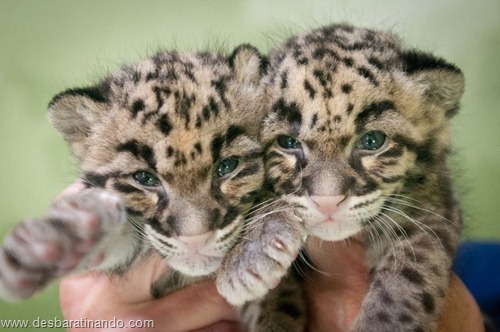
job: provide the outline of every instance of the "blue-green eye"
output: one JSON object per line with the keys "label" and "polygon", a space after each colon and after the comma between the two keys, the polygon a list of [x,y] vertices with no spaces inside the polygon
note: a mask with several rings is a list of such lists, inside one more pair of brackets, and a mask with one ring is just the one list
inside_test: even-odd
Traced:
{"label": "blue-green eye", "polygon": [[281,148],[289,150],[290,149],[300,149],[301,147],[301,143],[297,140],[289,136],[283,135],[281,135],[277,137],[277,141]]}
{"label": "blue-green eye", "polygon": [[139,171],[133,174],[133,176],[134,180],[138,183],[144,186],[151,187],[156,187],[160,185],[160,180],[153,175],[145,171]]}
{"label": "blue-green eye", "polygon": [[370,131],[365,134],[359,138],[356,144],[356,147],[360,149],[372,151],[376,150],[382,147],[383,146],[386,139],[386,135],[383,132],[379,131]]}
{"label": "blue-green eye", "polygon": [[215,169],[215,175],[218,177],[222,177],[228,174],[229,174],[235,170],[239,163],[238,158],[234,157],[230,157],[222,160],[218,163]]}

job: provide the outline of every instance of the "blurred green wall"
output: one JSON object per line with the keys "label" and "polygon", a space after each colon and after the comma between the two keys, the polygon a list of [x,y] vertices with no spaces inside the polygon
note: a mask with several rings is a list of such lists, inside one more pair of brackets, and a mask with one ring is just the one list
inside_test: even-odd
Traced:
{"label": "blurred green wall", "polygon": [[[226,0],[196,1],[192,0],[166,1],[54,1],[0,0],[0,213],[0,238],[21,218],[42,215],[54,196],[75,178],[76,171],[63,141],[50,126],[46,118],[46,105],[53,95],[64,89],[91,83],[120,64],[146,56],[161,48],[192,50],[224,45],[229,49],[240,43],[249,42],[265,51],[291,33],[326,23],[345,21],[364,26],[395,30],[409,45],[432,51],[461,67],[465,73],[467,85],[460,115],[454,119],[454,145],[457,152],[454,165],[467,219],[466,238],[500,240],[500,145],[496,138],[500,121],[500,18],[500,0],[400,1],[358,1]],[[57,287],[53,286],[32,300],[16,305],[0,304],[0,319],[61,317],[57,302]]]}

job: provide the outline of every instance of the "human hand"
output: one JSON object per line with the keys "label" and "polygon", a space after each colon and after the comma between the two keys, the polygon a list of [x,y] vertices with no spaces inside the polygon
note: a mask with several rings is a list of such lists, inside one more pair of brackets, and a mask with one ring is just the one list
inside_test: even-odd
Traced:
{"label": "human hand", "polygon": [[[60,302],[64,317],[67,320],[92,322],[101,321],[120,321],[127,327],[119,330],[142,331],[152,330],[150,321],[158,331],[238,331],[239,327],[235,310],[217,293],[214,281],[206,280],[180,290],[162,299],[153,299],[151,295],[151,286],[167,268],[165,260],[156,254],[151,254],[145,261],[129,270],[122,276],[114,276],[103,273],[90,272],[80,275],[72,275],[61,280],[60,287]],[[63,191],[56,199],[69,195],[76,194],[86,187],[80,182],[75,182]],[[107,328],[85,328],[89,331],[103,331]],[[68,328],[69,331],[81,331],[81,328]]]}
{"label": "human hand", "polygon": [[[150,292],[150,285],[159,277],[166,267],[163,259],[153,253],[153,256],[131,269],[124,276],[113,276],[97,273],[92,273],[64,278],[60,285],[60,302],[65,319],[74,320],[119,320],[129,328],[120,329],[126,331],[145,331],[152,330],[151,326],[140,328],[132,328],[130,321],[137,325],[154,323],[154,329],[160,331],[239,331],[236,312],[217,292],[214,282],[210,280],[205,280],[180,290],[160,299],[152,299]],[[88,329],[94,331],[101,331],[106,329]]]}
{"label": "human hand", "polygon": [[[365,265],[365,251],[361,242],[353,238],[345,242],[323,242],[315,238],[310,238],[307,245],[308,256],[318,269],[308,274],[303,283],[306,297],[308,312],[308,331],[326,331],[331,332],[348,331],[352,325],[361,307],[362,302],[367,292],[369,283],[368,275]],[[447,295],[444,309],[438,325],[438,331],[446,331],[477,332],[484,331],[484,322],[477,304],[465,286],[457,276],[453,275],[450,284],[450,288]]]}
{"label": "human hand", "polygon": [[[197,283],[160,299],[151,299],[150,286],[166,268],[165,261],[155,253],[151,257],[129,271],[123,276],[110,276],[105,274],[93,273],[68,277],[62,280],[60,297],[64,318],[72,320],[108,320],[119,319],[124,322],[153,320],[156,329],[171,331],[235,331],[240,330],[235,311],[217,292],[213,281],[208,280]],[[308,309],[308,331],[347,331],[356,317],[368,288],[369,281],[364,263],[364,249],[361,243],[352,238],[349,242],[333,243],[321,242],[313,237],[308,244],[308,254],[318,269],[310,273],[303,285],[305,290]],[[482,319],[477,305],[463,284],[455,276],[452,280],[443,315],[439,325],[440,331],[483,331]],[[71,194],[83,188],[78,184],[70,187],[60,195]],[[148,330],[148,328],[128,328],[132,331]]]}

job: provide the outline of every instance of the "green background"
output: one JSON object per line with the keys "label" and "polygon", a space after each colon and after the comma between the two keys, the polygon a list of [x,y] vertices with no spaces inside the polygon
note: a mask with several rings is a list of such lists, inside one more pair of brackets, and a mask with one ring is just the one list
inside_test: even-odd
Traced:
{"label": "green background", "polygon": [[[42,215],[54,196],[76,177],[76,169],[62,140],[49,124],[46,117],[46,105],[54,94],[67,88],[89,84],[121,64],[147,56],[162,48],[193,50],[224,47],[229,50],[240,43],[252,43],[264,52],[291,33],[333,22],[349,22],[359,25],[391,30],[399,34],[409,45],[432,51],[458,65],[465,73],[467,86],[460,113],[454,120],[454,144],[457,153],[452,162],[467,218],[466,238],[490,240],[500,240],[500,170],[500,144],[496,137],[500,123],[500,18],[500,0],[422,1],[345,1],[239,0],[125,1],[48,1],[0,0],[0,227],[1,237],[24,217]],[[57,301],[57,285],[53,286],[31,300],[14,305],[0,303],[0,319],[28,319],[61,317]]]}

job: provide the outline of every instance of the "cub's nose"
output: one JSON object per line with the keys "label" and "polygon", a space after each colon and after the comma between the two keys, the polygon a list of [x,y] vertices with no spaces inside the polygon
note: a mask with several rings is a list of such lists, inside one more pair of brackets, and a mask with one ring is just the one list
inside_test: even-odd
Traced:
{"label": "cub's nose", "polygon": [[330,215],[337,211],[339,208],[340,203],[345,200],[346,196],[345,195],[329,196],[321,196],[314,195],[310,196],[311,200],[317,205],[317,209],[322,213],[325,214]]}
{"label": "cub's nose", "polygon": [[178,235],[178,239],[186,244],[189,248],[194,249],[198,249],[202,247],[208,243],[211,239],[214,233],[213,231],[210,231],[199,235],[179,236]]}

